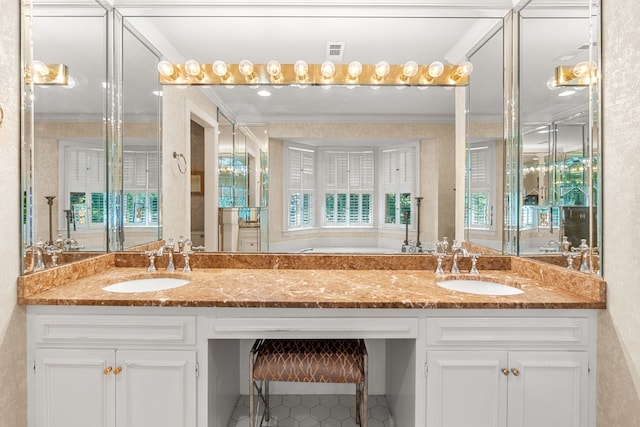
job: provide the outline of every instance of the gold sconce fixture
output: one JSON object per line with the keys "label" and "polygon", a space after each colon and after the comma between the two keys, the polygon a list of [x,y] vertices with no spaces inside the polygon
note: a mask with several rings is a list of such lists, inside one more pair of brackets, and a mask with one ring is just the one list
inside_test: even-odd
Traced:
{"label": "gold sconce fixture", "polygon": [[28,84],[32,83],[35,85],[56,85],[65,86],[69,85],[68,67],[63,64],[46,64],[41,61],[36,60],[29,64],[25,68],[25,82]]}
{"label": "gold sconce fixture", "polygon": [[585,61],[579,63],[574,66],[560,66],[556,67],[554,76],[549,79],[547,85],[550,89],[554,89],[558,87],[575,86],[587,86],[596,81],[597,77],[596,74],[597,68],[596,64]]}
{"label": "gold sconce fixture", "polygon": [[337,86],[341,85],[352,86],[356,84],[374,86],[463,86],[468,84],[473,67],[469,62],[457,65],[445,65],[437,61],[423,66],[412,60],[400,65],[394,65],[384,61],[369,65],[354,61],[348,64],[336,64],[328,60],[320,64],[312,64],[299,60],[292,64],[282,64],[274,59],[265,64],[255,64],[245,59],[236,64],[229,64],[219,59],[210,64],[201,64],[194,60],[187,61],[183,64],[176,64],[163,60],[158,65],[159,80],[162,85],[285,85],[301,86],[312,85]]}

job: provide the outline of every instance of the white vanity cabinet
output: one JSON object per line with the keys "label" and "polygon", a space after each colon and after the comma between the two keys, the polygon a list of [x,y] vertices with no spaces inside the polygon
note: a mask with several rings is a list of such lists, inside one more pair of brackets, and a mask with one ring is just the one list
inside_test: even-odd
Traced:
{"label": "white vanity cabinet", "polygon": [[29,425],[39,427],[195,427],[197,416],[197,353],[195,347],[195,318],[180,316],[118,316],[68,315],[30,315],[29,332],[34,339],[33,366],[29,374],[33,392],[29,396],[32,406]]}
{"label": "white vanity cabinet", "polygon": [[595,388],[595,373],[591,373],[590,347],[594,338],[589,326],[594,326],[590,318],[483,318],[469,317],[465,318],[433,318],[427,320],[427,402],[426,409],[427,427],[537,427],[583,427],[594,426],[593,408],[590,404],[590,394]]}

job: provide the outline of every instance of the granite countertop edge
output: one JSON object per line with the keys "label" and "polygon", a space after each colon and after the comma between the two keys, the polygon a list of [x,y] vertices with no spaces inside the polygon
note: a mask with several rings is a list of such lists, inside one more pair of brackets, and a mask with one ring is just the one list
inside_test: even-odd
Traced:
{"label": "granite countertop edge", "polygon": [[[558,267],[518,260],[509,264],[509,269],[481,270],[479,277],[466,273],[437,275],[432,270],[418,269],[393,270],[369,268],[361,269],[322,269],[234,268],[196,268],[190,273],[159,271],[147,274],[143,266],[118,266],[112,253],[101,260],[84,261],[56,272],[52,270],[20,277],[18,281],[18,303],[24,305],[175,307],[299,308],[395,309],[606,309],[606,284],[602,278],[577,272],[568,272]],[[509,296],[481,295],[446,290],[435,283],[452,278],[473,279],[478,278],[507,284],[522,289],[525,293]],[[160,291],[133,293],[116,293],[104,291],[103,287],[113,283],[148,277],[176,277],[188,279],[190,283],[181,287]]]}

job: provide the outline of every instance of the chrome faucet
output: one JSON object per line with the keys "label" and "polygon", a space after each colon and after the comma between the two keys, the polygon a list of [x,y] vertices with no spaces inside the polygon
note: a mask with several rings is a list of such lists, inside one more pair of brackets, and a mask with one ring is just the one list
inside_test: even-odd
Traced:
{"label": "chrome faucet", "polygon": [[445,254],[448,252],[449,246],[448,238],[444,236],[442,241],[437,241],[435,245],[436,247],[436,253],[439,254]]}
{"label": "chrome faucet", "polygon": [[586,243],[586,239],[582,239],[579,247],[580,257],[580,266],[579,271],[584,272],[591,272],[588,262],[589,257],[591,250],[590,246]]}
{"label": "chrome faucet", "polygon": [[172,272],[175,271],[174,260],[174,245],[172,244],[168,244],[163,246],[158,249],[157,256],[163,256],[165,251],[167,251],[169,260],[167,267],[166,266],[166,271]]}
{"label": "chrome faucet", "polygon": [[191,239],[187,238],[185,240],[181,239],[182,244],[180,246],[180,252],[183,256],[184,260],[183,272],[187,273],[192,271],[190,264],[190,256],[193,252],[192,247],[193,244]]}
{"label": "chrome faucet", "polygon": [[459,274],[460,272],[457,262],[459,256],[465,257],[469,257],[469,252],[455,241],[454,242],[452,248],[453,252],[452,253],[452,262],[451,273]]}
{"label": "chrome faucet", "polygon": [[43,260],[44,256],[44,249],[42,243],[38,243],[32,246],[27,249],[31,249],[32,253],[31,266],[32,266],[31,270],[32,272],[41,271],[46,268]]}

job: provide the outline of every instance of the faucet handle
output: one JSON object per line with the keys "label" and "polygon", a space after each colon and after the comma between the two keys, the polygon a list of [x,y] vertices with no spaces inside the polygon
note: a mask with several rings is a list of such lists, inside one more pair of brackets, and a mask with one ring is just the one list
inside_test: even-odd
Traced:
{"label": "faucet handle", "polygon": [[182,253],[184,260],[184,266],[182,271],[186,273],[191,272],[192,270],[190,264],[190,255],[194,252],[190,250],[188,251],[183,251]]}
{"label": "faucet handle", "polygon": [[478,253],[472,253],[468,255],[471,257],[472,266],[469,272],[471,274],[479,274],[479,270],[477,268],[477,261],[478,259],[481,255]]}
{"label": "faucet handle", "polygon": [[148,256],[149,260],[149,265],[146,271],[149,272],[153,272],[157,271],[155,264],[155,259],[157,252],[152,250],[148,251],[145,251],[146,256]]}
{"label": "faucet handle", "polygon": [[443,254],[436,254],[437,258],[437,267],[435,271],[435,274],[444,274],[444,271],[442,265],[443,260],[445,255]]}

